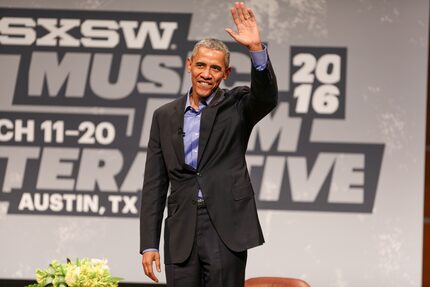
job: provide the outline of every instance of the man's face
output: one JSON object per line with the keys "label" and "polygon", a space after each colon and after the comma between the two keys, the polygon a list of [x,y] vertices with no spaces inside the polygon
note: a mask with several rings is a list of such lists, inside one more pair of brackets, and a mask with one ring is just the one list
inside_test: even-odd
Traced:
{"label": "man's face", "polygon": [[196,54],[190,58],[187,59],[187,69],[191,74],[192,86],[193,94],[197,95],[200,98],[204,98],[211,95],[214,90],[218,87],[222,80],[226,80],[232,68],[226,67],[224,62],[225,56],[224,52],[203,47],[199,47]]}

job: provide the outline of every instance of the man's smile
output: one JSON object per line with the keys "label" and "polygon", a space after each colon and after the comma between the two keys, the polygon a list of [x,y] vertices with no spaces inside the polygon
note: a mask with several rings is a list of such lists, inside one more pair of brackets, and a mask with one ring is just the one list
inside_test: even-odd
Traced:
{"label": "man's smile", "polygon": [[213,85],[211,84],[213,83],[209,82],[203,80],[198,81],[196,82],[199,83],[200,86],[205,87],[210,87]]}

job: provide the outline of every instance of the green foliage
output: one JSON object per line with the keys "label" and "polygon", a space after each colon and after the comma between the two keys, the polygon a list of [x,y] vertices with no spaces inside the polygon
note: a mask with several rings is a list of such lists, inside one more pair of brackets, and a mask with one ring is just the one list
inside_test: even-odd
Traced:
{"label": "green foliage", "polygon": [[74,263],[67,258],[67,263],[61,264],[54,260],[49,265],[47,269],[38,269],[36,272],[36,278],[37,284],[28,285],[25,287],[106,287],[117,287],[121,278],[116,277],[112,277],[106,260],[92,259],[85,258],[81,259],[77,259]]}

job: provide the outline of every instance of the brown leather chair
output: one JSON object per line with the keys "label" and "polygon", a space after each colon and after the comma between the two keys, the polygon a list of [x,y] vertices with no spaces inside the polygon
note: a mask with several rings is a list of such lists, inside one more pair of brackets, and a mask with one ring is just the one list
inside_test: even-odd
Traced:
{"label": "brown leather chair", "polygon": [[245,287],[310,287],[310,285],[304,281],[300,279],[291,278],[269,277],[258,277],[254,278],[251,278],[245,281]]}

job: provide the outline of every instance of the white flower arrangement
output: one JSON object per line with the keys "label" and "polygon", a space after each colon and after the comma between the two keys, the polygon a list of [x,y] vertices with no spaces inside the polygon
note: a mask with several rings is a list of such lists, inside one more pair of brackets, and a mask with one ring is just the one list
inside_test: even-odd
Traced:
{"label": "white flower arrangement", "polygon": [[121,278],[116,277],[112,277],[106,260],[82,258],[81,260],[77,259],[74,263],[67,258],[67,263],[61,264],[54,260],[50,263],[48,268],[43,270],[40,269],[36,270],[36,278],[37,284],[28,285],[27,287],[117,287]]}

